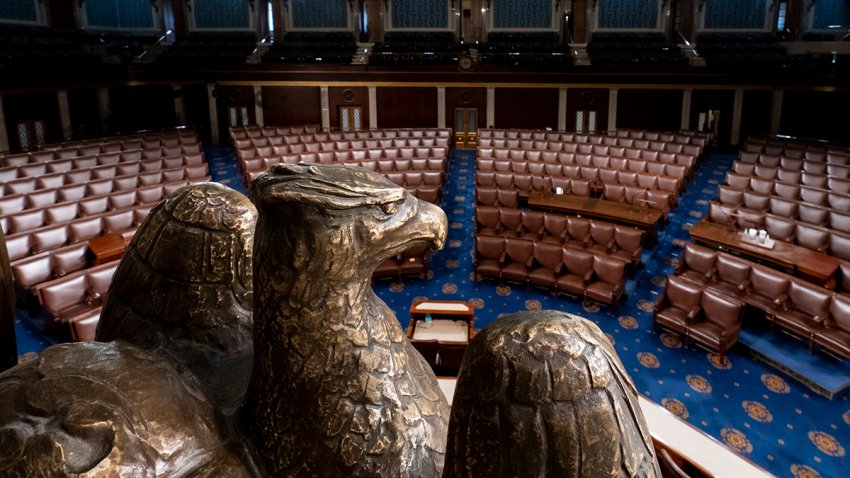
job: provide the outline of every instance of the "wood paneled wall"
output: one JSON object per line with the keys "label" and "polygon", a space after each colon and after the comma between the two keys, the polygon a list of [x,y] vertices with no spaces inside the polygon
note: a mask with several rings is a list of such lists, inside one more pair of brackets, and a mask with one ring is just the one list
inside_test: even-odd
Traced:
{"label": "wood paneled wall", "polygon": [[690,114],[690,129],[697,129],[699,114],[711,110],[720,110],[718,134],[717,139],[718,144],[729,144],[731,136],[731,132],[733,116],[734,94],[734,90],[694,90],[692,94],[692,100]]}
{"label": "wood paneled wall", "polygon": [[53,93],[35,93],[3,96],[3,102],[6,124],[11,151],[21,150],[17,135],[16,123],[20,121],[33,121],[40,120],[45,122],[46,128],[46,142],[54,142],[62,140],[62,132],[57,95]]}
{"label": "wood paneled wall", "polygon": [[286,126],[310,124],[321,124],[321,112],[320,91],[319,87],[289,87],[269,86],[262,88],[264,123],[270,126]]}
{"label": "wood paneled wall", "polygon": [[826,139],[834,141],[848,142],[846,117],[850,109],[850,93],[846,92],[811,91],[786,91],[784,95],[780,129],[779,133],[795,136]]}
{"label": "wood paneled wall", "polygon": [[740,144],[744,143],[750,135],[765,135],[770,132],[772,101],[772,92],[767,90],[751,90],[744,92],[742,110],[740,140]]}
{"label": "wood paneled wall", "polygon": [[579,110],[591,110],[596,111],[597,118],[596,122],[597,130],[602,131],[607,130],[609,101],[609,90],[606,88],[569,88],[567,92],[566,119],[566,131],[576,131],[576,112]]}
{"label": "wood paneled wall", "polygon": [[[330,87],[328,92],[329,98],[329,119],[331,128],[340,128],[339,109],[342,106],[358,106],[362,108],[362,113],[361,124],[363,129],[368,129],[369,125],[369,108],[368,87]],[[347,95],[351,99],[346,99]],[[346,91],[351,91],[347,94]]]}
{"label": "wood paneled wall", "polygon": [[495,128],[524,128],[543,129],[548,128],[557,129],[558,124],[559,98],[559,90],[554,88],[497,88],[495,92]]}
{"label": "wood paneled wall", "polygon": [[88,138],[100,136],[105,132],[105,126],[101,120],[97,92],[94,88],[83,88],[79,89],[73,89],[68,91],[68,103],[72,129],[73,138]]}
{"label": "wood paneled wall", "polygon": [[483,128],[487,126],[484,123],[487,117],[487,105],[486,88],[481,87],[475,88],[449,87],[446,90],[445,112],[446,122],[446,126],[450,128],[454,128],[454,114],[455,108],[477,108],[478,112],[478,128]]}
{"label": "wood paneled wall", "polygon": [[683,94],[682,90],[640,89],[622,89],[618,91],[616,128],[630,128],[663,131],[677,131],[680,127],[681,121]]}
{"label": "wood paneled wall", "polygon": [[172,127],[178,124],[174,106],[174,97],[173,88],[169,85],[158,85],[154,86],[123,86],[110,88],[110,116],[108,123],[112,132],[120,132],[135,131],[143,129],[155,129]]}
{"label": "wood paneled wall", "polygon": [[377,108],[378,126],[382,128],[429,127],[434,127],[438,126],[437,109],[437,89],[433,87],[378,87],[376,92],[377,96]]}

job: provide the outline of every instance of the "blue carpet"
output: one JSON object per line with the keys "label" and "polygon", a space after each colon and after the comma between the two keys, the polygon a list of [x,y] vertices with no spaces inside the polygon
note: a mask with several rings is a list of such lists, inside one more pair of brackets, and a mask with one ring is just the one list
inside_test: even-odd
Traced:
{"label": "blue carpet", "polygon": [[[684,244],[690,240],[689,227],[703,217],[735,156],[714,154],[703,162],[670,217],[670,222],[661,229],[657,246],[644,254],[645,268],[638,270],[627,286],[630,294],[617,310],[554,295],[541,289],[472,281],[473,207],[475,184],[475,151],[455,151],[450,159],[442,207],[447,213],[450,227],[446,247],[434,255],[428,280],[376,281],[375,289],[396,313],[403,328],[409,321],[409,305],[416,297],[471,301],[476,309],[476,328],[483,328],[503,313],[525,310],[556,309],[581,315],[597,323],[610,338],[641,393],[779,477],[846,477],[846,447],[850,445],[850,402],[847,395],[831,401],[813,392],[776,369],[751,359],[747,348],[735,347],[722,362],[716,355],[697,348],[685,347],[675,335],[651,331],[652,307],[681,256]],[[245,187],[230,148],[205,148],[213,179],[244,192]],[[38,352],[48,343],[25,323],[18,327],[19,350]]]}

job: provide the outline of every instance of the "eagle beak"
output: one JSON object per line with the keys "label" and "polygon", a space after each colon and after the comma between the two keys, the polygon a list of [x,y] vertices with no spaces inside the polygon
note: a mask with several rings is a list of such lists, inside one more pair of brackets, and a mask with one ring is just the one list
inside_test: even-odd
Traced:
{"label": "eagle beak", "polygon": [[442,249],[446,241],[448,229],[447,217],[442,209],[435,205],[425,201],[419,200],[419,213],[417,217],[418,228],[421,232],[421,239],[430,240],[431,249],[438,250]]}

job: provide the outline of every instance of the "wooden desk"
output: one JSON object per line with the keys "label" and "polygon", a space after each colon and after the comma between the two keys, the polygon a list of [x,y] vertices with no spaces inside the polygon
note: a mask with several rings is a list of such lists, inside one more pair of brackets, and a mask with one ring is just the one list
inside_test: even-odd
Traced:
{"label": "wooden desk", "polygon": [[103,236],[99,236],[89,240],[89,249],[93,256],[93,265],[100,265],[121,258],[124,252],[126,246],[132,238],[132,234],[125,237],[120,233],[111,233]]}
{"label": "wooden desk", "polygon": [[636,226],[654,232],[663,215],[661,211],[649,208],[630,205],[631,204],[571,195],[559,195],[546,192],[533,191],[529,194],[528,205],[533,208],[553,210],[608,220],[613,222]]}
{"label": "wooden desk", "polygon": [[461,320],[468,322],[468,335],[467,339],[470,340],[474,337],[474,308],[468,302],[462,301],[451,301],[439,300],[419,299],[412,304],[411,309],[411,317],[407,332],[409,338],[413,339],[415,332],[416,322],[424,320],[426,315],[430,314],[433,320],[448,320],[452,321]]}
{"label": "wooden desk", "polygon": [[737,236],[739,232],[732,232],[724,225],[701,220],[694,225],[690,232],[692,237],[696,242],[722,248],[727,248],[740,254],[769,264],[776,268],[783,269],[796,276],[829,289],[835,288],[835,274],[839,266],[839,262],[837,258],[786,242],[776,241],[774,247],[770,249],[739,240]]}

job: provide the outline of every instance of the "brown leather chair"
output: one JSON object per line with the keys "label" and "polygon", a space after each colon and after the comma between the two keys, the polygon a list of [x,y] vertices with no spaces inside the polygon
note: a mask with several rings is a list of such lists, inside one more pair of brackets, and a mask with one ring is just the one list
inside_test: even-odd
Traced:
{"label": "brown leather chair", "polygon": [[765,312],[768,318],[772,320],[776,312],[783,308],[788,297],[790,283],[789,276],[774,270],[755,265],[753,265],[750,270],[749,280],[750,282],[742,298],[744,302]]}
{"label": "brown leather chair", "polygon": [[411,340],[411,344],[422,356],[431,367],[435,367],[437,365],[438,343],[437,339],[431,340]]}
{"label": "brown leather chair", "polygon": [[774,313],[772,323],[792,332],[797,335],[806,338],[811,352],[814,333],[829,314],[832,293],[825,289],[817,287],[798,279],[792,279],[788,291],[787,299],[779,310]]}
{"label": "brown leather chair", "polygon": [[564,243],[566,237],[568,237],[567,222],[567,216],[561,214],[548,212],[544,214],[544,234],[543,241],[560,245]]}
{"label": "brown leather chair", "polygon": [[522,233],[520,237],[531,240],[537,240],[542,238],[544,234],[545,228],[544,224],[545,216],[543,212],[530,210],[523,210],[521,214],[522,220]]}
{"label": "brown leather chair", "polygon": [[494,236],[476,236],[476,260],[474,268],[475,274],[475,280],[479,280],[483,276],[501,278],[502,269],[505,259],[505,238]]}
{"label": "brown leather chair", "polygon": [[616,307],[624,292],[626,276],[625,271],[625,262],[620,259],[599,255],[595,255],[593,263],[593,277],[585,289],[585,297],[594,300],[606,303]]}
{"label": "brown leather chair", "polygon": [[504,207],[500,209],[500,218],[501,226],[500,235],[507,237],[519,237],[523,228],[522,215],[523,211],[518,209]]}
{"label": "brown leather chair", "polygon": [[506,237],[505,247],[506,259],[505,264],[502,268],[502,278],[507,280],[524,283],[527,283],[529,279],[529,273],[534,261],[534,242],[526,239]]}
{"label": "brown leather chair", "polygon": [[687,243],[683,255],[675,271],[675,275],[702,284],[708,284],[713,278],[716,271],[715,263],[718,255],[717,251],[691,243]]}
{"label": "brown leather chair", "polygon": [[710,282],[709,287],[713,288],[733,297],[740,297],[747,289],[749,285],[750,263],[740,259],[735,258],[727,254],[721,253],[717,255],[715,263],[716,272],[713,278]]}
{"label": "brown leather chair", "polygon": [[641,260],[643,236],[643,231],[637,228],[619,225],[615,225],[615,243],[611,255],[624,260],[631,265],[636,266],[640,264]]}
{"label": "brown leather chair", "polygon": [[562,257],[566,269],[557,280],[557,286],[558,290],[563,291],[575,296],[583,296],[586,288],[593,275],[593,270],[594,256],[592,253],[582,250],[565,247],[562,250]]}
{"label": "brown leather chair", "polygon": [[844,294],[850,297],[850,262],[843,260],[839,262],[839,273],[840,277],[835,290],[837,293]]}
{"label": "brown leather chair", "polygon": [[567,216],[567,231],[570,237],[565,246],[581,249],[587,249],[592,242],[592,238],[590,234],[590,219],[582,218],[571,216]]}
{"label": "brown leather chair", "polygon": [[592,243],[589,248],[593,252],[597,252],[603,254],[608,254],[613,250],[616,243],[615,236],[615,228],[613,223],[606,222],[602,221],[592,220],[590,226],[590,232],[592,240]]}
{"label": "brown leather chair", "polygon": [[725,355],[726,351],[737,342],[741,328],[742,316],[742,303],[710,289],[703,292],[700,302],[701,312],[689,327],[688,336],[695,342],[717,351],[721,357]]}
{"label": "brown leather chair", "polygon": [[495,206],[479,206],[481,205],[475,207],[475,214],[477,229],[476,235],[489,235],[491,236],[498,235],[501,229],[500,214],[500,208]]}
{"label": "brown leather chair", "polygon": [[695,320],[700,311],[700,301],[703,293],[700,285],[677,276],[669,276],[664,291],[654,307],[653,328],[660,326],[682,334],[687,339],[690,324]]}
{"label": "brown leather chair", "polygon": [[467,342],[454,342],[442,341],[438,343],[438,360],[439,366],[448,369],[459,369],[467,346]]}
{"label": "brown leather chair", "polygon": [[429,250],[427,245],[421,245],[403,251],[398,257],[398,271],[400,278],[407,276],[416,276],[424,280],[427,276],[429,264],[428,263],[428,254]]}
{"label": "brown leather chair", "polygon": [[829,311],[829,316],[822,323],[823,327],[815,332],[812,340],[819,345],[849,360],[850,360],[850,297],[834,294],[832,300]]}
{"label": "brown leather chair", "polygon": [[560,276],[564,265],[562,247],[560,244],[541,242],[534,242],[534,258],[537,266],[529,272],[528,277],[530,283],[553,289],[557,287],[557,281]]}

